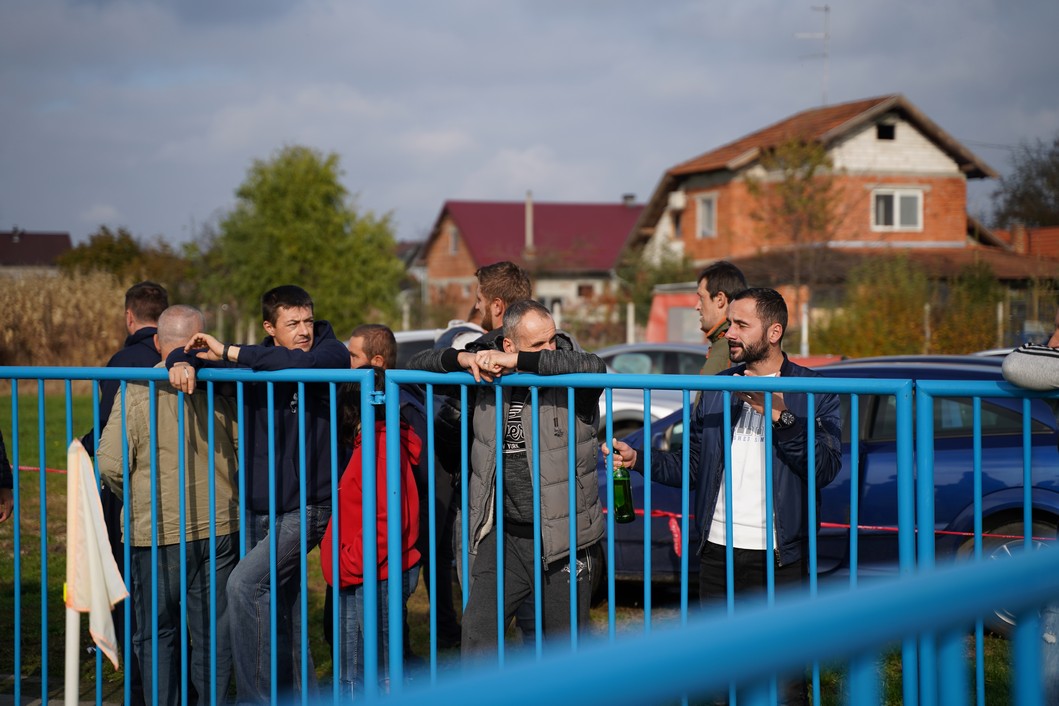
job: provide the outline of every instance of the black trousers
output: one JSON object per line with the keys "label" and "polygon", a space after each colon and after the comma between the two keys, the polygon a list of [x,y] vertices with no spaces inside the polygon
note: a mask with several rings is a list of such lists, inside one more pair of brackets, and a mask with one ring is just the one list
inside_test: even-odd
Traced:
{"label": "black trousers", "polygon": [[[774,564],[774,579],[777,595],[790,593],[804,586],[807,576],[805,560],[800,560],[783,566],[775,564],[774,556],[765,551],[733,548],[733,588],[737,613],[740,606],[750,603],[759,603],[766,593],[768,564]],[[700,554],[699,589],[700,605],[704,608],[716,608],[720,605],[724,605],[727,598],[727,567],[726,550],[724,546],[707,542]],[[803,672],[800,678],[778,681],[778,704],[808,704],[808,685]],[[720,704],[727,703],[727,697],[719,697],[713,702]]]}

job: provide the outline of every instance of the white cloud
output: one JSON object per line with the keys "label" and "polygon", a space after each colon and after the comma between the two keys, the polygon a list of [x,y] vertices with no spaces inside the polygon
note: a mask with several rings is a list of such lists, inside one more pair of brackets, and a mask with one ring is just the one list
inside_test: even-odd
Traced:
{"label": "white cloud", "polygon": [[121,217],[120,211],[115,207],[109,204],[96,203],[90,206],[82,211],[79,215],[78,220],[87,227],[93,228],[100,225],[112,224],[120,221]]}

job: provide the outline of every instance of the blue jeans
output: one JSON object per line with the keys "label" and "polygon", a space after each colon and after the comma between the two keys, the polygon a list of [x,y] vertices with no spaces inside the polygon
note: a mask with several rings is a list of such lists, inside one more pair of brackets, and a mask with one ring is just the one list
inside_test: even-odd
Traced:
{"label": "blue jeans", "polygon": [[[216,637],[216,690],[218,702],[224,702],[231,676],[230,634],[226,608],[226,586],[237,560],[236,535],[216,536],[216,627],[210,624],[210,540],[204,539],[186,542],[186,596],[181,594],[180,544],[159,546],[156,572],[150,547],[131,547],[131,572],[136,624],[133,640],[133,650],[143,668],[142,675],[145,703],[153,704],[153,680],[157,676],[158,704],[177,706],[181,700],[181,636],[180,632],[181,604],[186,601],[187,626],[190,634],[188,680],[198,695],[199,703],[209,703],[213,684],[210,678],[210,635]],[[157,673],[153,669],[152,610],[151,581],[153,571],[157,582]]]}
{"label": "blue jeans", "polygon": [[[301,684],[302,633],[300,599],[301,564],[306,559],[301,552],[302,529],[298,510],[275,515],[276,544],[276,643],[271,643],[271,596],[269,515],[246,511],[247,552],[231,573],[227,590],[233,652],[233,662],[239,701],[261,703],[271,701],[271,650],[275,647],[277,660],[276,683],[277,696],[282,699],[303,690],[315,691],[315,674],[311,656],[308,652],[308,684]],[[309,551],[320,543],[330,517],[330,505],[307,505],[304,533]]]}
{"label": "blue jeans", "polygon": [[[365,646],[363,631],[365,605],[363,584],[341,589],[338,593],[341,631],[340,635],[341,645],[339,678],[341,695],[348,697],[363,691]],[[387,693],[389,684],[389,618],[388,579],[377,582],[377,604],[375,608],[377,619],[378,678],[381,693]],[[418,584],[420,566],[416,565],[402,573],[403,596],[405,604]]]}

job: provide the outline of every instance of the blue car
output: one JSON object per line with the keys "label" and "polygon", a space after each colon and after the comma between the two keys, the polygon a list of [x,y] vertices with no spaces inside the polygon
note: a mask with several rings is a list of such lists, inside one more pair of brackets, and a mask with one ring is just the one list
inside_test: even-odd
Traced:
{"label": "blue car", "polygon": [[[898,560],[896,404],[893,396],[859,395],[859,489],[858,576],[895,572]],[[983,555],[995,557],[1021,548],[1023,541],[1022,399],[988,398],[981,403]],[[937,560],[972,554],[974,541],[973,460],[973,408],[971,398],[939,398],[935,403],[935,542]],[[817,369],[825,377],[1001,381],[1001,359],[969,356],[904,356],[840,361]],[[1059,513],[1059,438],[1054,400],[1033,399],[1031,405],[1033,537],[1055,539]],[[843,437],[843,468],[833,482],[822,489],[818,551],[818,575],[848,575],[850,566],[850,397],[842,396]],[[652,581],[674,582],[680,579],[679,536],[681,505],[680,490],[656,483],[652,484]],[[614,567],[618,580],[644,580],[643,542],[644,518],[640,514],[632,524],[616,524]],[[652,449],[679,451],[683,440],[682,415],[679,411],[652,425]],[[643,511],[643,476],[634,472],[632,478],[636,508]],[[693,536],[690,540],[689,572],[692,581],[697,581],[698,561],[694,554],[698,538]],[[606,462],[599,456],[600,499],[606,504]],[[642,429],[624,439],[633,446],[642,446]]]}

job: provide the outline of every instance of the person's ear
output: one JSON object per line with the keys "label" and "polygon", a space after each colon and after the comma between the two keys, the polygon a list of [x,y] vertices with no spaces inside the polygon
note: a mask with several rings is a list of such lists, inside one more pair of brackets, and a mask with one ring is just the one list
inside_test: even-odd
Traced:
{"label": "person's ear", "polygon": [[153,343],[156,350],[160,353],[161,353],[161,349],[159,343],[159,337],[156,332],[153,336]]}
{"label": "person's ear", "polygon": [[266,320],[262,324],[265,331],[268,336],[273,337],[275,336],[275,328],[272,323]]}
{"label": "person's ear", "polygon": [[779,322],[772,324],[769,328],[769,342],[772,344],[776,344],[781,340],[783,333],[783,327]]}
{"label": "person's ear", "polygon": [[516,353],[517,349],[511,338],[505,336],[502,340],[503,346],[503,350],[507,353]]}
{"label": "person's ear", "polygon": [[372,356],[369,362],[372,367],[383,369],[385,368],[385,362],[382,356],[377,354]]}

